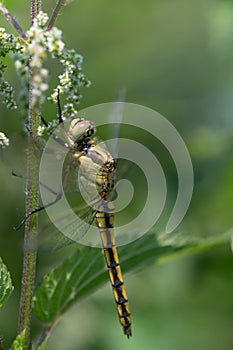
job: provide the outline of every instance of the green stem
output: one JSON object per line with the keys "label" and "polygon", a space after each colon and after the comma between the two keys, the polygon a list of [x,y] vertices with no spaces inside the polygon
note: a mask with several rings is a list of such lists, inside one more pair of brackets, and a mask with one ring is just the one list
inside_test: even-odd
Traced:
{"label": "green stem", "polygon": [[[38,207],[38,188],[39,160],[36,155],[35,144],[33,141],[31,136],[29,134],[28,139],[27,168],[26,202],[26,216],[28,216],[25,225],[24,248],[24,253],[23,270],[19,318],[18,333],[21,333],[25,328],[26,336],[26,340],[27,348],[29,348],[30,344],[31,314],[32,316],[32,299],[34,290],[36,261],[37,254],[35,244],[33,244],[37,235],[37,228],[38,224],[37,215],[28,215],[32,210]],[[33,67],[30,66],[29,97],[29,103],[28,124],[31,134],[36,137],[36,131],[40,122],[40,117],[33,111],[32,104],[32,83]],[[33,23],[35,17],[41,9],[41,0],[31,0],[31,23]]]}

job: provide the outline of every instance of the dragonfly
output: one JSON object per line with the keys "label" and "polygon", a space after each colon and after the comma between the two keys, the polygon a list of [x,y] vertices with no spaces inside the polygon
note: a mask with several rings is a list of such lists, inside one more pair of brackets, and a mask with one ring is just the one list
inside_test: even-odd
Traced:
{"label": "dragonfly", "polygon": [[[91,206],[91,213],[88,225],[95,223],[99,231],[106,263],[116,305],[120,323],[123,329],[124,334],[128,337],[132,336],[130,309],[119,259],[114,234],[114,205],[112,201],[112,196],[115,186],[116,161],[113,157],[103,146],[98,143],[95,137],[96,130],[93,122],[83,118],[79,118],[73,119],[70,123],[68,131],[65,128],[60,101],[59,90],[57,99],[58,105],[58,109],[59,127],[65,142],[52,132],[49,133],[55,141],[64,147],[68,148],[67,158],[76,175],[80,178],[84,188],[86,183],[88,183],[88,188],[94,187],[97,191],[97,195],[90,199],[88,205]],[[61,198],[59,194],[55,200],[47,205],[48,207]],[[42,122],[47,126],[47,122],[42,118]],[[38,209],[40,210],[46,207],[46,205]],[[39,211],[35,209],[33,212]]]}

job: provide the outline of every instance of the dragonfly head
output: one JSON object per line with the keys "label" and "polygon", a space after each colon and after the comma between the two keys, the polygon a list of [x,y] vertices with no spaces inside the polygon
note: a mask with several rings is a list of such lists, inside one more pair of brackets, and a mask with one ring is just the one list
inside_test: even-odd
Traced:
{"label": "dragonfly head", "polygon": [[95,128],[94,124],[90,121],[83,118],[77,118],[72,120],[69,129],[69,135],[72,140],[77,143],[81,142],[82,141],[86,138],[88,138],[92,136],[95,132]]}

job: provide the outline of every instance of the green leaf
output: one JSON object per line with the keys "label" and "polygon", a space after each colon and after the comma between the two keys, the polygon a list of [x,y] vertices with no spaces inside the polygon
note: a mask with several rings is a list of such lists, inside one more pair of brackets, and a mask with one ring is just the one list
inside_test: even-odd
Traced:
{"label": "green leaf", "polygon": [[25,330],[23,330],[16,338],[13,342],[12,346],[11,346],[10,350],[26,350],[27,347],[26,346]]}
{"label": "green leaf", "polygon": [[[108,278],[103,258],[100,250],[86,247],[79,247],[70,259],[66,260],[61,266],[56,269],[52,270],[50,274],[45,276],[41,285],[37,291],[34,300],[34,313],[43,321],[47,323],[54,322],[57,317],[62,314],[75,302],[81,297],[87,295],[96,288]],[[186,254],[192,254],[213,248],[229,241],[230,231],[225,234],[209,239],[189,240],[180,234],[172,235],[161,234],[156,236],[152,234],[145,236],[129,245],[118,248],[120,259],[124,272],[144,265],[156,260],[160,262],[178,256]]]}
{"label": "green leaf", "polygon": [[[66,310],[82,297],[89,295],[95,289],[108,279],[108,274],[105,265],[104,258],[100,249],[81,246],[78,247],[71,257],[58,267],[52,270],[48,275],[44,276],[42,283],[36,291],[34,299],[34,314],[41,320],[46,323],[54,323],[59,316],[63,314]],[[229,242],[232,230],[223,234],[206,239],[191,239],[186,235],[180,233],[164,234],[148,234],[132,243],[118,248],[121,265],[124,273],[133,269],[139,268],[152,262],[160,262],[186,254],[192,254],[205,251]]]}
{"label": "green leaf", "polygon": [[11,278],[6,266],[3,262],[1,258],[0,259],[0,308],[7,299],[13,290],[14,288],[12,284]]}
{"label": "green leaf", "polygon": [[101,250],[96,248],[83,247],[81,246],[76,250],[74,254],[59,267],[51,271],[48,275],[44,276],[42,283],[37,290],[34,299],[34,312],[38,318],[47,323],[53,322],[63,313],[78,299],[94,288],[97,282],[98,285],[106,280],[107,276],[105,268],[104,259],[101,254]]}

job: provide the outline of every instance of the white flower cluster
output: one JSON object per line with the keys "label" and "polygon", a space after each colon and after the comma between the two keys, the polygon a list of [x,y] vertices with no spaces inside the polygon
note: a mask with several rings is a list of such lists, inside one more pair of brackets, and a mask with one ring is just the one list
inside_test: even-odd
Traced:
{"label": "white flower cluster", "polygon": [[[62,54],[60,58],[60,61],[64,68],[64,72],[59,75],[59,83],[58,87],[61,94],[65,92],[67,93],[66,102],[64,106],[63,113],[68,115],[69,117],[73,117],[77,112],[75,105],[78,105],[82,96],[80,92],[80,88],[84,86],[89,87],[91,83],[82,72],[83,57],[74,50],[64,49]],[[53,93],[50,97],[50,101],[57,102],[57,97],[58,91],[56,88]]]}
{"label": "white flower cluster", "polygon": [[[6,33],[6,32],[4,28],[0,28],[0,57],[4,58],[5,57],[10,53],[16,53],[21,52],[22,47],[21,46],[18,40],[11,34]],[[4,78],[4,73],[6,67],[7,67],[0,59],[0,93],[3,99],[3,103],[5,104],[7,108],[12,109],[18,108],[17,107],[16,102],[14,98],[14,91],[12,87]]]}
{"label": "white flower cluster", "polygon": [[45,126],[46,125],[40,125],[37,129],[37,135],[40,137],[44,135],[45,131],[48,133],[50,133],[54,132],[54,130],[58,127],[59,123],[59,122],[58,118],[53,120],[47,123],[49,124]]}
{"label": "white flower cluster", "polygon": [[26,46],[27,51],[26,55],[30,58],[30,68],[32,75],[31,100],[31,106],[35,112],[40,112],[40,106],[44,103],[45,99],[45,92],[48,88],[47,80],[48,74],[48,70],[43,67],[43,63],[47,56],[47,48],[45,44],[45,27],[48,20],[47,14],[40,12],[34,20],[33,24],[30,28],[27,33],[28,41],[27,48]]}
{"label": "white flower cluster", "polygon": [[45,99],[45,92],[48,88],[47,80],[48,72],[43,66],[43,62],[46,58],[49,51],[53,59],[58,59],[62,65],[64,70],[59,76],[59,84],[50,97],[49,100],[57,103],[57,92],[59,87],[60,94],[67,93],[66,101],[63,112],[68,114],[68,116],[72,116],[77,112],[74,105],[79,103],[81,98],[80,89],[83,86],[90,86],[90,82],[82,72],[83,57],[74,50],[69,50],[65,48],[65,44],[62,40],[62,31],[55,27],[48,31],[46,29],[48,17],[45,13],[40,12],[34,21],[33,25],[27,33],[28,39],[28,54],[31,58],[30,62],[33,73],[32,102],[33,107],[36,111],[43,103]]}
{"label": "white flower cluster", "polygon": [[9,140],[3,132],[0,132],[0,147],[5,148],[7,146],[9,146]]}
{"label": "white flower cluster", "polygon": [[9,36],[11,36],[7,33],[6,32],[5,28],[1,27],[0,26],[0,31],[1,45],[7,46],[7,45],[9,41]]}
{"label": "white flower cluster", "polygon": [[37,135],[39,136],[43,136],[44,134],[45,129],[46,129],[45,125],[40,125],[37,129]]}
{"label": "white flower cluster", "polygon": [[[22,54],[18,56],[15,62],[15,66],[26,90],[28,89],[29,71],[31,71],[32,75],[31,105],[35,112],[40,112],[41,106],[44,102],[46,97],[45,93],[48,89],[48,70],[43,66],[44,62],[47,57],[48,51],[54,57],[57,55],[61,55],[65,44],[61,40],[62,32],[56,28],[52,28],[51,31],[46,31],[46,27],[48,20],[47,14],[40,12],[33,22],[33,24],[27,32],[28,41],[25,44]],[[30,67],[28,66],[30,61]]]}
{"label": "white flower cluster", "polygon": [[54,27],[49,31],[45,32],[46,45],[48,50],[52,55],[53,58],[62,56],[63,51],[65,47],[65,45],[63,41],[62,40],[62,31],[55,27]]}
{"label": "white flower cluster", "polygon": [[[82,97],[80,92],[80,88],[90,86],[90,82],[82,72],[83,57],[74,50],[68,50],[62,40],[62,31],[55,27],[51,28],[51,30],[47,30],[48,17],[46,13],[40,12],[34,20],[33,24],[26,33],[28,40],[19,39],[12,35],[6,33],[4,28],[0,28],[0,56],[5,57],[7,53],[11,52],[14,54],[15,68],[21,80],[22,87],[20,100],[23,105],[25,113],[28,108],[28,99],[29,79],[30,73],[32,77],[31,96],[31,106],[36,113],[40,113],[41,109],[46,97],[46,92],[48,89],[48,79],[49,71],[44,67],[44,63],[49,53],[52,59],[56,59],[61,63],[63,70],[59,77],[59,83],[49,98],[50,101],[57,103],[58,88],[61,95],[66,94],[64,109],[63,112],[68,118],[77,113],[76,107]],[[16,105],[12,98],[13,90],[9,84],[2,79],[5,66],[0,60],[0,94],[2,94],[4,89],[6,103],[13,109]],[[44,126],[37,132],[42,135]]]}
{"label": "white flower cluster", "polygon": [[11,51],[14,52],[19,51],[23,48],[22,47],[18,39],[13,35],[6,32],[5,28],[0,27],[0,33],[1,51],[1,56],[3,53],[3,48],[5,54]]}

